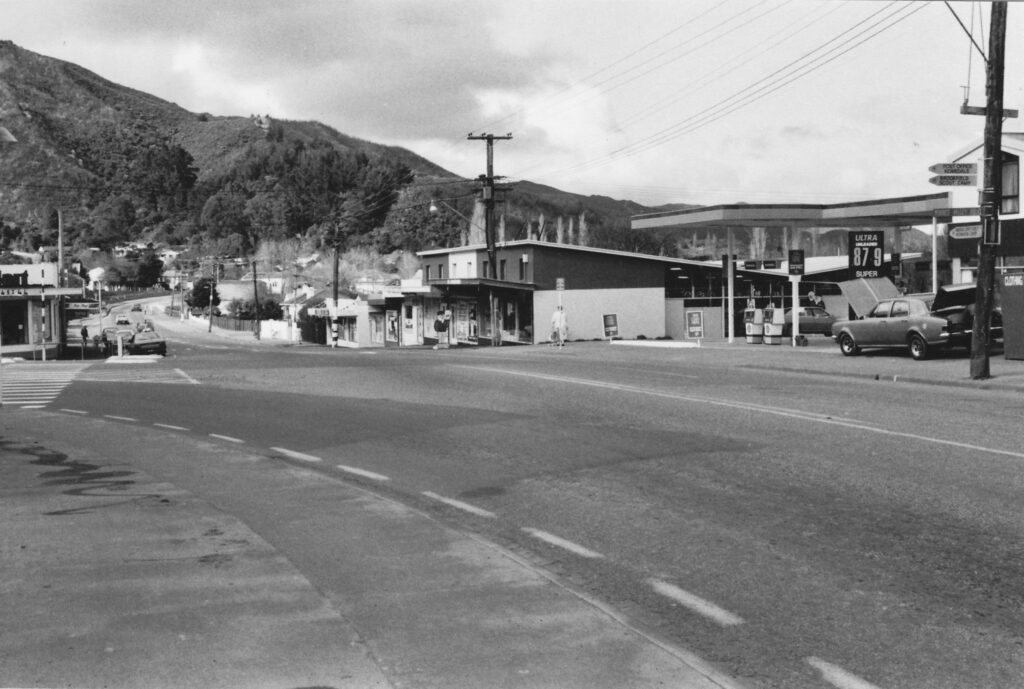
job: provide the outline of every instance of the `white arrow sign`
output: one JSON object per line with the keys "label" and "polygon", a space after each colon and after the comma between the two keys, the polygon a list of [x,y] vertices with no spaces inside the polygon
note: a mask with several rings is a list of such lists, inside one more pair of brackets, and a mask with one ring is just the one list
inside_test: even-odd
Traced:
{"label": "white arrow sign", "polygon": [[929,183],[940,186],[976,186],[977,182],[977,176],[972,174],[966,174],[962,175],[944,175],[934,176],[929,179]]}
{"label": "white arrow sign", "polygon": [[977,174],[977,163],[942,163],[929,166],[929,172],[939,175],[973,175]]}

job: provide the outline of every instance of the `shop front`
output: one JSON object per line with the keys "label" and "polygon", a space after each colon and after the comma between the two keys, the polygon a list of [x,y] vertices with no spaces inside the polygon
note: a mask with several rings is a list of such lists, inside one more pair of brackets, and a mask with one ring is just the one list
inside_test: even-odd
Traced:
{"label": "shop front", "polygon": [[81,288],[57,288],[57,265],[52,263],[0,265],[0,350],[4,356],[55,358],[62,348],[62,334],[64,330],[61,311],[60,296],[80,296]]}
{"label": "shop front", "polygon": [[[483,279],[463,279],[435,285],[441,293],[439,297],[426,300],[425,309],[427,313],[435,315],[440,311],[448,314],[450,344],[474,346],[479,345],[490,346],[520,344],[533,344],[533,287],[529,285],[504,283]],[[437,341],[434,333],[430,332],[425,339],[429,341]],[[433,315],[429,320],[433,324]]]}

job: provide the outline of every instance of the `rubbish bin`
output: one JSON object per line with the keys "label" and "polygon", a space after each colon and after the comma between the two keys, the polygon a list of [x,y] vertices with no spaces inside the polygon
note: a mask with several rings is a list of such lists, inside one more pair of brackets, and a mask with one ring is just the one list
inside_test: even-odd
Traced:
{"label": "rubbish bin", "polygon": [[761,309],[746,309],[744,312],[744,317],[746,340],[747,344],[762,344],[764,331],[764,311]]}
{"label": "rubbish bin", "polygon": [[785,321],[785,312],[783,308],[771,307],[764,309],[763,340],[763,344],[776,345],[781,345]]}

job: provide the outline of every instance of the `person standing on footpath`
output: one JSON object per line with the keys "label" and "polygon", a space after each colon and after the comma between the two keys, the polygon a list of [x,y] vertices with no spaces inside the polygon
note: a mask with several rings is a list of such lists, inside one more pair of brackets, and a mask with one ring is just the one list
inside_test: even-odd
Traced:
{"label": "person standing on footpath", "polygon": [[443,310],[439,310],[437,313],[434,324],[435,336],[437,340],[437,344],[434,345],[433,349],[446,348],[448,347],[448,342],[442,344],[442,338],[445,333],[447,333],[449,326],[449,318],[447,313]]}
{"label": "person standing on footpath", "polygon": [[552,336],[552,346],[563,347],[568,334],[568,329],[566,315],[563,307],[560,303],[556,308],[552,316],[551,322]]}

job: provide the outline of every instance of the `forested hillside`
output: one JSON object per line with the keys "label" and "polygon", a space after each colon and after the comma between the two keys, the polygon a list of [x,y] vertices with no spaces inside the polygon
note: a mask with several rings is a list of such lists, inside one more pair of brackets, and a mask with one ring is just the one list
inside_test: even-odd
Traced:
{"label": "forested hillside", "polygon": [[[115,84],[75,65],[33,53],[0,40],[0,121],[19,141],[0,150],[0,251],[29,252],[56,244],[60,219],[66,251],[86,265],[109,261],[111,248],[129,243],[180,248],[183,263],[205,256],[262,257],[275,263],[300,254],[352,249],[386,255],[483,241],[481,208],[476,202],[479,181],[462,179],[410,151],[357,139],[316,122],[281,121],[268,114],[225,116],[190,112],[160,98]],[[655,210],[629,201],[575,194],[520,180],[500,194],[498,240],[532,238],[630,251],[715,259],[724,251],[721,237],[709,232],[665,239],[629,229],[630,216]],[[785,242],[775,231],[737,239],[739,247],[762,245],[770,252]],[[826,252],[845,250],[837,233],[835,248],[829,239],[820,247]]]}

